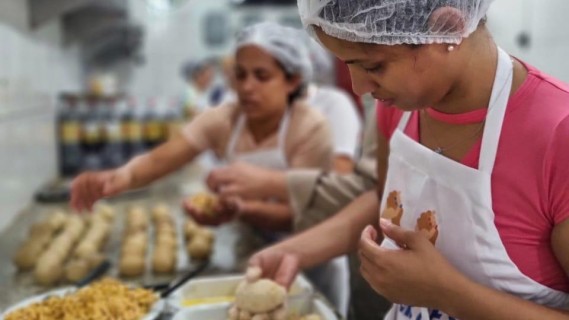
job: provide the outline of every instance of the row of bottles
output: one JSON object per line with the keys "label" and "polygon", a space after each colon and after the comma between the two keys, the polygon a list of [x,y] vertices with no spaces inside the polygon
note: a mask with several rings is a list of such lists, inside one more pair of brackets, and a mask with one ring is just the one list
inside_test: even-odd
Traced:
{"label": "row of bottles", "polygon": [[182,110],[176,102],[165,104],[156,99],[142,99],[118,97],[105,98],[65,94],[60,97],[57,120],[59,151],[59,171],[62,176],[73,176],[82,171],[89,170],[98,170],[117,167],[123,164],[133,157],[151,149],[162,143],[177,133],[183,120]]}

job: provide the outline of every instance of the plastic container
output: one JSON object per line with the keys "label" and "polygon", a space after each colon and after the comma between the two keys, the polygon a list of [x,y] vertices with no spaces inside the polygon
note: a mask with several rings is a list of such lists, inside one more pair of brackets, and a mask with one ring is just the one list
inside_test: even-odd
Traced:
{"label": "plastic container", "polygon": [[[198,306],[189,308],[184,308],[177,313],[173,320],[185,320],[189,319],[212,320],[226,320],[231,303],[222,303]],[[314,299],[312,300],[305,300],[293,302],[289,305],[289,320],[297,320],[306,315],[311,314],[316,314],[323,320],[338,320],[338,318],[331,309],[322,301],[318,299]]]}
{"label": "plastic container", "polygon": [[[178,306],[183,308],[203,305],[225,303],[233,301],[234,294],[238,285],[243,279],[243,275],[235,275],[233,276],[227,276],[200,278],[191,281],[181,288],[177,296]],[[299,275],[291,287],[289,294],[290,296],[303,295],[311,295],[314,291],[312,286],[304,276]]]}

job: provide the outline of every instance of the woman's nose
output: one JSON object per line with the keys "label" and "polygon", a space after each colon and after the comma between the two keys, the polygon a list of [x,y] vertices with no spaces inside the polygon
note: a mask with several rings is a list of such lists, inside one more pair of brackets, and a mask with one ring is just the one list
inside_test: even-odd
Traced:
{"label": "woman's nose", "polygon": [[360,96],[373,92],[377,89],[378,86],[364,70],[359,70],[357,67],[351,66],[349,68],[352,84],[352,89],[354,93]]}

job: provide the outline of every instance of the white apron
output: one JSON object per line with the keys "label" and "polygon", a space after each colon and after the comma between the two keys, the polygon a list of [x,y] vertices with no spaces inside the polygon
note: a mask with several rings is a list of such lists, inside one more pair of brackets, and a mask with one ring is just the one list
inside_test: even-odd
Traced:
{"label": "white apron", "polygon": [[238,119],[235,127],[231,134],[229,142],[226,148],[226,156],[227,162],[241,161],[258,166],[276,170],[286,170],[288,166],[285,153],[285,143],[290,121],[290,111],[286,110],[283,116],[279,128],[277,139],[277,146],[270,149],[264,149],[256,151],[236,153],[235,150],[238,140],[246,124],[246,116],[242,113]]}
{"label": "white apron", "polygon": [[[491,178],[503,121],[512,85],[513,67],[511,58],[500,48],[496,74],[484,130],[478,170],[470,168],[436,153],[405,135],[403,131],[410,117],[410,112],[404,114],[390,141],[389,165],[380,214],[406,229],[421,231],[454,267],[477,283],[550,307],[563,308],[568,307],[569,295],[544,286],[525,276],[509,258],[495,225],[492,207]],[[403,305],[394,305],[384,319],[392,320],[413,319],[453,319],[440,311]],[[391,239],[386,238],[382,243],[383,247],[398,248]]]}
{"label": "white apron", "polygon": [[[237,142],[246,123],[246,116],[240,115],[227,147],[226,152],[226,158],[228,162],[240,161],[259,166],[276,170],[284,170],[288,169],[288,165],[285,153],[285,144],[289,126],[290,118],[290,111],[287,110],[284,115],[279,128],[277,147],[270,149],[255,151],[244,153],[236,153],[235,150]],[[331,302],[335,304],[339,311],[344,315],[347,313],[349,298],[349,271],[347,258],[344,256],[335,259],[316,268],[308,275],[311,280]],[[266,240],[272,241],[276,241],[289,234],[279,233],[275,234],[267,233],[262,233]]]}
{"label": "white apron", "polygon": [[[249,225],[236,221],[234,221],[223,225],[218,228],[216,233],[219,241],[215,241],[220,246],[216,246],[212,260],[216,265],[229,270],[240,269],[246,266],[250,255],[266,245],[268,233],[260,232]],[[237,122],[232,132],[227,145],[224,160],[216,160],[216,166],[222,166],[233,162],[240,161],[246,162],[254,165],[277,170],[285,170],[288,166],[284,150],[286,135],[288,131],[289,121],[290,116],[288,109],[284,114],[279,126],[277,147],[255,151],[238,153],[235,151],[238,140],[246,124],[246,116],[243,114],[239,115]]]}

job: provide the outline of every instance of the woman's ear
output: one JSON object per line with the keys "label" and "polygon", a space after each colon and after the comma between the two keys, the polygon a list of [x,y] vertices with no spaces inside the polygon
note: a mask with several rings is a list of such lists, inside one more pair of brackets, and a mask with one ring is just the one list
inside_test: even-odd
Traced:
{"label": "woman's ear", "polygon": [[288,93],[289,95],[293,93],[298,89],[301,84],[301,76],[297,74],[289,77],[288,78]]}
{"label": "woman's ear", "polygon": [[432,12],[428,22],[429,28],[430,31],[435,34],[451,34],[462,35],[465,31],[466,26],[465,19],[464,15],[459,9],[451,7],[445,6],[447,7],[441,7],[437,9]]}

